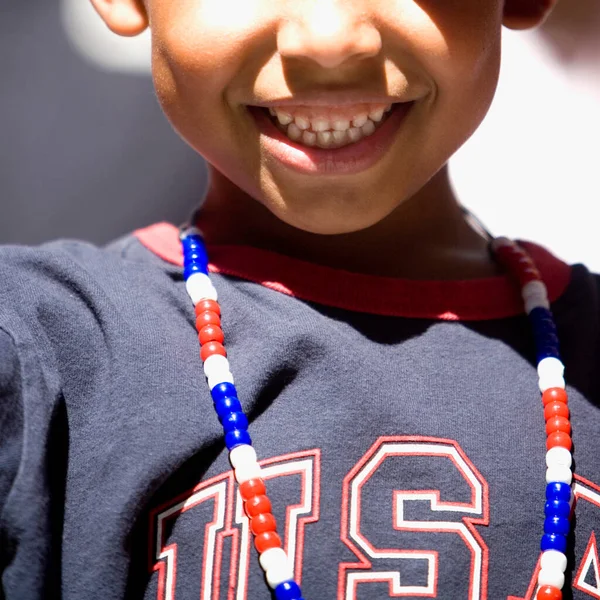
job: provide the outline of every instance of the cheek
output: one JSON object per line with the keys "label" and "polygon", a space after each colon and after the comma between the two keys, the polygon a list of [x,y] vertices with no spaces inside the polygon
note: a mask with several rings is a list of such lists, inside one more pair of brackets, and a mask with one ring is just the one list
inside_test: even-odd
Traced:
{"label": "cheek", "polygon": [[493,98],[499,74],[501,43],[500,35],[502,15],[501,2],[494,0],[455,0],[444,2],[437,0],[414,0],[413,5],[416,26],[420,28],[420,32],[412,38],[415,44],[413,48],[414,54],[420,57],[424,69],[430,78],[434,92],[431,101],[438,110],[439,115],[446,118],[444,127],[448,129],[464,128],[469,135],[485,115]]}
{"label": "cheek", "polygon": [[214,107],[217,95],[221,99],[231,81],[236,81],[237,74],[249,66],[253,53],[249,51],[260,31],[258,24],[265,10],[262,0],[155,0],[151,7],[151,28],[153,40],[153,73],[159,98],[165,107],[173,107],[176,103],[184,107],[190,100]]}
{"label": "cheek", "polygon": [[501,3],[496,0],[457,0],[441,3],[437,0],[420,0],[416,3],[426,12],[438,41],[435,46],[437,51],[431,54],[431,72],[439,81],[441,85],[456,87],[485,82],[489,78],[496,79],[500,55],[500,35],[502,19]]}

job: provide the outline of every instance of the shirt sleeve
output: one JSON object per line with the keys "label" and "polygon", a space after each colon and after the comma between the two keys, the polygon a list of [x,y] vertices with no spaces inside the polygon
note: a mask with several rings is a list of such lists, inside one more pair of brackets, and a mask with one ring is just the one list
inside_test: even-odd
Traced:
{"label": "shirt sleeve", "polygon": [[49,386],[46,373],[39,355],[32,347],[30,335],[23,324],[16,333],[11,329],[0,327],[0,600],[60,597],[60,564],[64,498],[66,452],[65,447],[64,414],[59,403],[60,395]]}
{"label": "shirt sleeve", "polygon": [[[18,470],[22,450],[23,428],[23,416],[22,391],[19,360],[14,342],[9,334],[0,329],[0,516],[2,515],[5,504]],[[0,548],[6,548],[5,544],[0,544]]]}

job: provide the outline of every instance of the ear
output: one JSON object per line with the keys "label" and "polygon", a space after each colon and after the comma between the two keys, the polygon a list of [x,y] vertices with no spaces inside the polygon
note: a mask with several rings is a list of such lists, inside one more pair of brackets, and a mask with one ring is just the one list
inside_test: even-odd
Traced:
{"label": "ear", "polygon": [[110,30],[119,35],[131,37],[142,33],[148,26],[149,22],[147,12],[142,0],[91,0],[95,9],[102,18]]}
{"label": "ear", "polygon": [[558,0],[504,0],[504,11],[503,24],[510,29],[527,29],[535,27],[543,23],[550,13]]}

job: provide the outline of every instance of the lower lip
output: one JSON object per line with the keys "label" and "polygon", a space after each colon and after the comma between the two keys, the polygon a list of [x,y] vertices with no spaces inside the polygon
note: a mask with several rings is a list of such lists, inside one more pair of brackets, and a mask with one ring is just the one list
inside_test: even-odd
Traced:
{"label": "lower lip", "polygon": [[305,174],[318,174],[343,175],[359,173],[373,166],[383,158],[393,144],[401,125],[413,104],[411,103],[394,104],[391,112],[381,126],[371,135],[355,143],[336,149],[325,149],[297,144],[280,131],[262,108],[249,107],[261,134],[264,149],[279,162],[296,171]]}

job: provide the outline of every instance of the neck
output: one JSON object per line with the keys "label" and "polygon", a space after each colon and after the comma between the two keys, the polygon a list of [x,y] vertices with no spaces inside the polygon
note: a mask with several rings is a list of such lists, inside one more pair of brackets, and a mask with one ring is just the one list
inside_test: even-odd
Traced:
{"label": "neck", "polygon": [[261,204],[247,195],[213,169],[211,185],[198,216],[198,222],[209,244],[249,245],[328,267],[365,274],[414,279],[471,279],[497,275],[500,271],[488,252],[488,240],[470,225],[453,193],[445,167],[422,189],[414,196],[400,205],[385,219],[369,228],[357,232],[335,235],[313,234],[288,225],[277,218]]}

